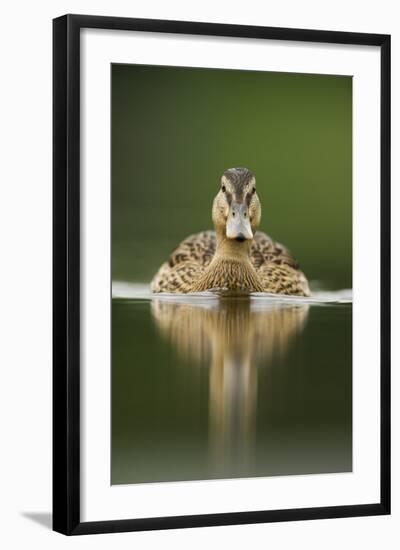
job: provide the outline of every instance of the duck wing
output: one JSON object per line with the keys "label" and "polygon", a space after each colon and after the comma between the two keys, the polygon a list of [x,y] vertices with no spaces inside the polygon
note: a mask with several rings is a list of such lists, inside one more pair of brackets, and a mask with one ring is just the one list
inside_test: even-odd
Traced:
{"label": "duck wing", "polygon": [[167,261],[163,263],[154,277],[151,283],[151,288],[153,292],[190,292],[194,283],[211,261],[215,253],[216,245],[216,236],[214,231],[210,230],[191,235],[184,239],[171,254]]}
{"label": "duck wing", "polygon": [[265,264],[285,265],[298,270],[299,265],[290,252],[285,246],[275,241],[265,233],[257,231],[254,237],[250,252],[250,258],[252,263],[256,270],[260,269]]}
{"label": "duck wing", "polygon": [[250,259],[264,287],[266,292],[281,294],[303,296],[310,296],[310,290],[307,280],[298,263],[293,257],[289,250],[283,245],[272,240],[269,236],[262,232],[257,232],[254,238],[250,252]]}
{"label": "duck wing", "polygon": [[215,253],[216,247],[216,238],[215,231],[209,230],[191,235],[184,239],[172,253],[167,261],[168,264],[171,268],[180,263],[185,262],[192,262],[197,263],[203,267],[207,266],[211,261]]}

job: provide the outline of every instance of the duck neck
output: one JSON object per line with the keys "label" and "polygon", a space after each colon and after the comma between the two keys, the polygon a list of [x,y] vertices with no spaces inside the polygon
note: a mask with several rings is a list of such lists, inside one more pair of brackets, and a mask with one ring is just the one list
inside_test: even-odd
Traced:
{"label": "duck neck", "polygon": [[235,290],[250,292],[262,292],[263,288],[253,267],[250,260],[250,253],[251,241],[239,242],[217,234],[217,244],[215,254],[210,264],[194,285],[192,291],[197,292],[213,289],[221,288],[229,290]]}
{"label": "duck neck", "polygon": [[248,240],[241,242],[232,239],[228,239],[225,235],[217,232],[217,241],[216,246],[215,259],[226,261],[243,262],[250,262],[250,250],[252,241]]}

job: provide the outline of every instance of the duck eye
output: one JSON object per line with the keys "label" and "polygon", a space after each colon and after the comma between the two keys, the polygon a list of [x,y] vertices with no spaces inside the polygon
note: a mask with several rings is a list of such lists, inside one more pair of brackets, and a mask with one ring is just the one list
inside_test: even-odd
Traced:
{"label": "duck eye", "polygon": [[226,191],[226,189],[225,185],[222,185],[222,189],[221,187],[223,193],[227,192]]}
{"label": "duck eye", "polygon": [[253,195],[256,191],[256,189],[254,186],[252,189],[252,193]]}

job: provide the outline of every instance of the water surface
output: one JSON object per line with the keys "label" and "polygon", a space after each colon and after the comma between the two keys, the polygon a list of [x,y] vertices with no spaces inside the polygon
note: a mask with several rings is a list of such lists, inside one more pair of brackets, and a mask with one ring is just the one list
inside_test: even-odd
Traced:
{"label": "water surface", "polygon": [[341,472],[352,471],[352,368],[352,308],[350,291],[315,292],[311,299],[256,294],[251,296],[221,295],[209,292],[195,295],[151,295],[147,286],[115,282],[113,286],[112,317],[112,484]]}

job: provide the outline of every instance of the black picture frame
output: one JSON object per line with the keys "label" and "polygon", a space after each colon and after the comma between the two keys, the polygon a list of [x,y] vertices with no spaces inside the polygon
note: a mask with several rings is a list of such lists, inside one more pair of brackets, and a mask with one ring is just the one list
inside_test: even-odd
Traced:
{"label": "black picture frame", "polygon": [[[241,524],[390,514],[390,35],[341,32],[193,22],[78,15],[66,15],[53,20],[53,302],[53,530],[67,535]],[[381,331],[381,450],[381,493],[379,502],[358,505],[228,513],[91,522],[81,522],[80,517],[80,30],[86,28],[108,29],[263,39],[372,46],[381,47],[381,237],[381,317],[380,321]]]}

